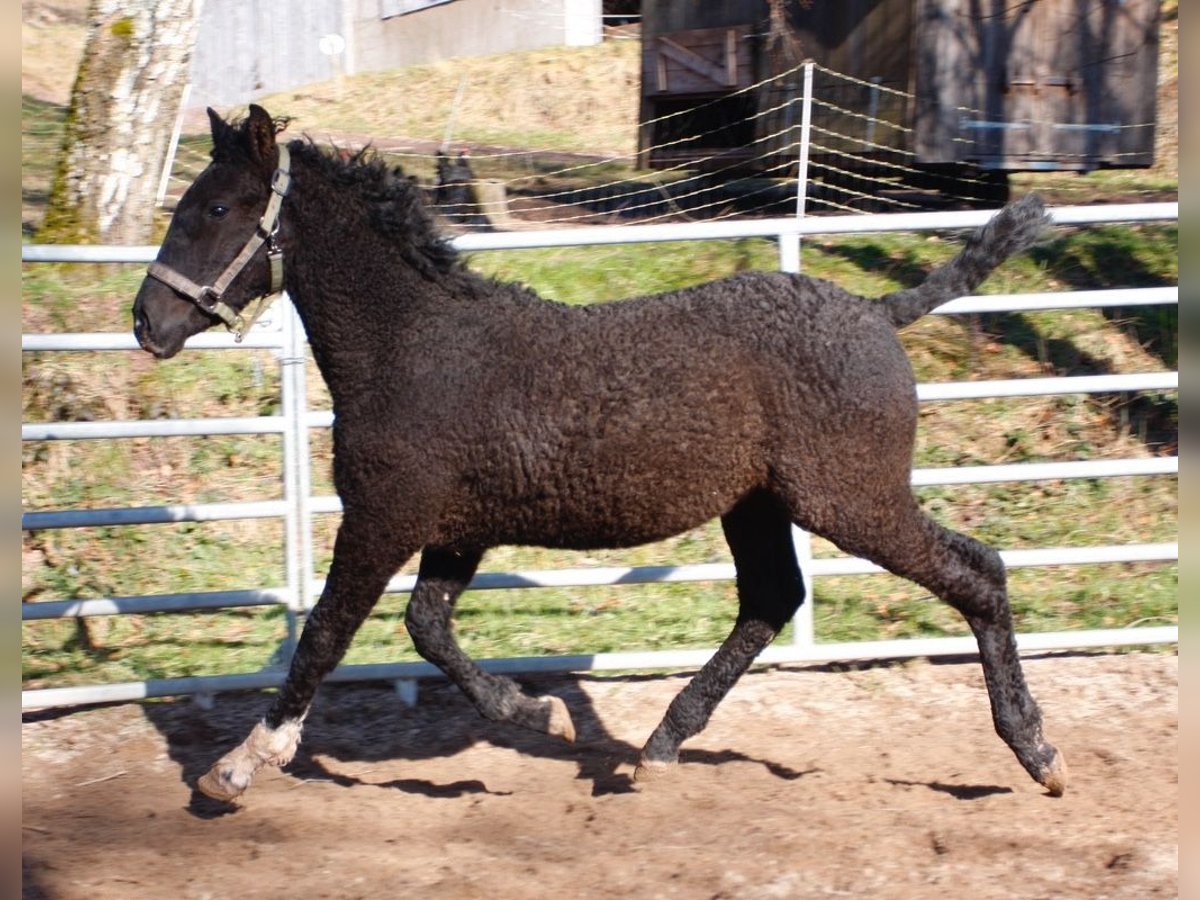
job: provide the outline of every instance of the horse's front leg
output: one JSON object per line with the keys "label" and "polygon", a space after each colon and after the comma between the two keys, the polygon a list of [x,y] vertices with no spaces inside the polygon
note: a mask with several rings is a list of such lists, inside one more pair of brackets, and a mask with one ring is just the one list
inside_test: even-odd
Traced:
{"label": "horse's front leg", "polygon": [[416,549],[391,541],[397,535],[367,521],[368,516],[347,513],[339,529],[325,591],[307,619],[285,681],[270,710],[240,745],[222,757],[198,782],[199,791],[217,800],[233,801],[247,789],[258,770],[267,765],[282,766],[291,761],[299,742],[302,725],[318,685],[343,657],[351,641],[393,575]]}
{"label": "horse's front leg", "polygon": [[512,679],[483,671],[457,644],[453,632],[451,619],[455,603],[470,581],[482,557],[481,551],[443,548],[426,548],[423,553],[417,582],[406,612],[406,625],[417,650],[425,659],[439,667],[467,696],[483,716],[493,721],[508,721],[524,727],[573,741],[575,729],[566,705],[560,698],[552,696],[537,698],[524,694]]}

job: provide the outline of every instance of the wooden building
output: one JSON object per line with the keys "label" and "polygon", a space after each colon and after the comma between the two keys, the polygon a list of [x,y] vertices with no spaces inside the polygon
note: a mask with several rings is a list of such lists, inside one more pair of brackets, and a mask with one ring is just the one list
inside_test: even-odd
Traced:
{"label": "wooden building", "polygon": [[304,3],[281,4],[276,0],[204,0],[191,67],[191,105],[223,107],[244,104],[259,97],[338,77],[465,57],[561,46],[583,46],[601,42],[602,0],[400,0],[310,0]]}
{"label": "wooden building", "polygon": [[795,156],[802,81],[796,66],[809,59],[840,76],[817,72],[813,118],[814,159],[853,158],[857,165],[882,164],[898,150],[917,169],[946,172],[963,167],[989,172],[1150,166],[1153,160],[1159,21],[1159,0],[714,0],[642,0],[643,51],[640,160],[647,167],[683,166],[726,171],[738,166],[778,175]]}

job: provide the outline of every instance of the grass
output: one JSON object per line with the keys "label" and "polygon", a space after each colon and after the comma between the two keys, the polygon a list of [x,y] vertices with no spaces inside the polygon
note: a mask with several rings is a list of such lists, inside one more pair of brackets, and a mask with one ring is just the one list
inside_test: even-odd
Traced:
{"label": "grass", "polygon": [[[234,522],[26,532],[23,539],[22,600],[42,600],[234,589],[284,584],[282,524],[271,519]],[[455,619],[464,648],[477,657],[713,646],[727,633],[736,609],[734,585],[713,583],[475,592],[464,598]],[[901,335],[921,382],[1163,370],[1177,367],[1177,313],[1174,307],[967,317],[927,317]],[[25,510],[269,499],[281,496],[280,441],[275,436],[24,444],[21,500]],[[195,352],[163,365],[142,354],[23,354],[23,419],[37,421],[272,415],[278,412],[278,365],[268,352]],[[23,626],[23,683],[35,687],[248,671],[269,665],[288,631],[281,608],[29,622]],[[1154,395],[995,399],[922,405],[916,465],[941,466],[1152,455],[1173,451],[1179,433],[1177,392]],[[582,151],[629,152],[636,110],[594,99],[608,86],[624,98],[636,55],[618,43],[582,55],[552,51],[478,62],[454,134],[464,140]],[[1174,478],[1120,478],[919,489],[920,502],[935,519],[1005,549],[1174,540],[1178,517]],[[549,298],[578,305],[682,287],[739,271],[776,269],[777,249],[769,240],[733,241],[479,253],[468,263],[487,276],[525,282]],[[1112,564],[1013,571],[1009,587],[1019,629],[1036,631],[1177,622],[1177,566]],[[1149,226],[1058,229],[1044,245],[1001,268],[984,286],[991,293],[1177,284],[1177,228]],[[403,122],[403,134],[440,140],[462,69],[457,63],[348,79],[340,103],[331,84],[266,101],[297,116],[293,131],[322,129],[384,135]],[[957,615],[908,582],[882,576],[818,579],[814,614],[818,639],[828,641],[965,633]],[[131,267],[28,265],[22,273],[23,331],[125,331],[140,272]],[[893,234],[805,240],[804,271],[869,296],[915,284],[959,246],[945,236]],[[497,548],[484,560],[484,571],[728,561],[718,524],[711,523],[667,541],[630,551],[569,554],[534,548]],[[25,222],[30,223],[51,173],[62,108],[27,99],[23,106]],[[1175,190],[1172,175],[1154,171],[1022,178],[1060,202]],[[385,596],[351,647],[349,663],[415,659],[403,625],[404,596]],[[529,128],[539,109],[580,101],[613,114],[597,122],[577,108],[568,122]],[[313,432],[313,493],[330,495],[328,432]],[[317,576],[328,566],[337,516],[316,519]],[[191,137],[179,151],[186,165],[202,164],[207,142]],[[327,405],[323,386],[310,366],[310,406]],[[498,105],[483,85],[515,100]],[[837,552],[817,539],[817,556]]]}
{"label": "grass", "polygon": [[262,103],[269,111],[285,110],[292,120],[289,130],[331,131],[384,137],[396,135],[441,142],[450,122],[452,140],[494,145],[627,156],[636,151],[637,85],[640,74],[640,46],[636,41],[610,41],[585,50],[557,48],[462,60],[454,60],[387,71],[360,74],[345,79],[340,85],[330,82],[263,98]]}

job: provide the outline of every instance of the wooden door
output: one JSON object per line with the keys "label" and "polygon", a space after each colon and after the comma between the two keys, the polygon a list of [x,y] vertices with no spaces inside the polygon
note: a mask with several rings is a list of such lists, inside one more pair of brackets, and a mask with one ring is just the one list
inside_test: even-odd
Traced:
{"label": "wooden door", "polygon": [[973,162],[987,167],[1018,170],[1148,165],[1152,160],[1157,62],[1158,0],[919,0],[918,23],[916,149],[919,162]]}
{"label": "wooden door", "polygon": [[721,94],[749,86],[752,82],[753,57],[747,41],[750,29],[747,25],[678,31],[654,36],[643,42],[643,71],[651,77],[643,78],[643,89],[647,95],[670,95]]}

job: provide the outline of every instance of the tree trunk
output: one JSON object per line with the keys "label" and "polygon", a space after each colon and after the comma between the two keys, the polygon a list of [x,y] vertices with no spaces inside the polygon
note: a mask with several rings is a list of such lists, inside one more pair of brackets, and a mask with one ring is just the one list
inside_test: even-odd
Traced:
{"label": "tree trunk", "polygon": [[187,79],[201,0],[92,0],[89,6],[89,34],[72,94],[63,147],[43,229],[43,239],[128,244],[150,243],[154,240],[156,196],[176,114]]}

